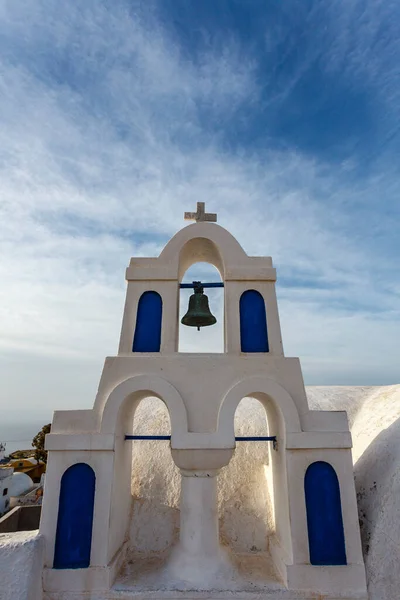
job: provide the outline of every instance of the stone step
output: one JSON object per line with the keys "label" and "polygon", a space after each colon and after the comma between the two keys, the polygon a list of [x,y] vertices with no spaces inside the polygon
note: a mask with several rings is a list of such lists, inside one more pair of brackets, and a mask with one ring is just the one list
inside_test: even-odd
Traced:
{"label": "stone step", "polygon": [[293,591],[285,589],[253,592],[213,591],[202,592],[190,591],[141,592],[140,590],[112,590],[105,592],[80,592],[68,593],[64,592],[58,593],[45,593],[42,600],[368,600],[365,596],[336,596],[314,593]]}
{"label": "stone step", "polygon": [[[365,596],[321,594],[287,589],[277,577],[270,555],[266,553],[244,554],[231,556],[231,562],[215,574],[213,579],[207,578],[207,570],[202,570],[200,565],[200,579],[196,584],[178,579],[176,571],[172,570],[168,554],[149,557],[131,557],[121,570],[111,590],[92,592],[63,592],[44,595],[44,600],[367,600]],[[182,577],[182,571],[178,571],[178,575]]]}

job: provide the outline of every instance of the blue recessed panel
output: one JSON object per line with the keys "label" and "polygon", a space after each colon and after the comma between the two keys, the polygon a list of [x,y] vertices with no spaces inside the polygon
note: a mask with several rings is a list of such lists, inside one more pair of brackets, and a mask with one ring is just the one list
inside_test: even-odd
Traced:
{"label": "blue recessed panel", "polygon": [[87,568],[90,564],[95,488],[95,474],[92,468],[84,463],[78,463],[66,470],[61,480],[54,560],[54,568],[61,569]]}
{"label": "blue recessed panel", "polygon": [[255,290],[247,290],[242,295],[240,299],[240,322],[241,352],[269,352],[266,313],[264,300],[261,294]]}
{"label": "blue recessed panel", "polygon": [[148,291],[143,293],[139,300],[137,314],[136,326],[133,343],[133,352],[159,352],[161,343],[162,307],[162,301],[161,296],[156,292],[152,291]]}
{"label": "blue recessed panel", "polygon": [[305,492],[308,530],[310,559],[310,563],[314,565],[347,565],[339,483],[335,470],[331,465],[325,462],[315,462],[308,467],[305,477]]}

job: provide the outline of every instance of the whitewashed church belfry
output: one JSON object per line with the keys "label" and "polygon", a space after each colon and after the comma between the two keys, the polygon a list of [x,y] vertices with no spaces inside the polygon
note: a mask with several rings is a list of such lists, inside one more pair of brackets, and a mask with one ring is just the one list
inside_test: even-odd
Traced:
{"label": "whitewashed church belfry", "polygon": [[[46,486],[40,530],[46,539],[44,589],[50,592],[108,590],[126,559],[128,527],[131,508],[131,470],[132,448],[129,438],[136,408],[142,399],[154,395],[165,403],[171,420],[171,454],[181,474],[180,533],[166,566],[171,578],[187,581],[190,589],[213,589],[215,577],[235,567],[219,543],[217,495],[217,473],[229,463],[235,450],[234,414],[242,398],[252,396],[261,402],[267,414],[270,447],[269,482],[273,487],[275,529],[269,543],[269,553],[280,580],[288,589],[323,593],[329,598],[367,598],[351,457],[351,442],[346,413],[309,410],[299,359],[284,357],[275,288],[276,273],[270,257],[249,257],[229,232],[215,223],[217,216],[206,214],[204,204],[199,202],[197,212],[184,215],[197,221],[181,230],[170,240],[158,258],[132,258],[126,273],[128,285],[118,355],[106,359],[93,410],[56,411],[46,443],[49,453]],[[224,352],[220,354],[178,353],[179,293],[184,273],[196,262],[209,262],[219,270],[224,287]]]}

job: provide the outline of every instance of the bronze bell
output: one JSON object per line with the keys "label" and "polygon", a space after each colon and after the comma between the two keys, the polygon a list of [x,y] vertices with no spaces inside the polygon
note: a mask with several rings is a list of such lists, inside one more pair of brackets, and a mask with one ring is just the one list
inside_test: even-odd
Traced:
{"label": "bronze bell", "polygon": [[190,295],[188,311],[181,320],[181,323],[187,326],[196,327],[199,331],[201,327],[206,327],[215,324],[217,321],[210,311],[209,306],[208,297],[203,292],[203,288],[199,285],[194,285],[194,294]]}

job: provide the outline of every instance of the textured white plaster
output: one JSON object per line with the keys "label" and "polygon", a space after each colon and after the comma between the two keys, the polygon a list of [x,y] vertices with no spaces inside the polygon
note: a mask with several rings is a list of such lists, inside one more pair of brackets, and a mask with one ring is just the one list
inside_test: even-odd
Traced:
{"label": "textured white plaster", "polygon": [[400,385],[376,387],[345,387],[307,388],[307,394],[312,408],[317,407],[324,409],[347,409],[352,426],[354,470],[364,558],[367,572],[368,588],[370,600],[394,600],[400,597],[400,548],[399,544],[400,534]]}
{"label": "textured white plaster", "polygon": [[[397,600],[400,585],[400,552],[398,542],[400,535],[400,386],[365,387],[329,386],[306,387],[311,409],[322,410],[346,410],[352,427],[353,454],[364,556],[366,563],[370,600]],[[263,443],[238,443],[232,462],[219,474],[219,509],[221,542],[236,552],[266,551],[268,537],[273,531],[273,516],[264,465],[268,465],[268,453]],[[145,519],[139,524],[139,508],[133,511],[130,530],[131,551],[156,552],[176,542],[178,535],[180,478],[169,452],[168,442],[135,442],[137,450],[135,456],[136,472],[132,473],[134,505],[139,506]],[[236,435],[266,435],[265,411],[257,400],[244,399],[238,407],[235,420]],[[162,403],[155,399],[146,399],[138,409],[135,431],[159,434],[169,431],[168,415]],[[148,526],[156,512],[160,511],[158,521],[162,526],[156,528],[158,532],[163,532],[162,543],[156,542]],[[140,530],[141,537],[135,533]],[[152,502],[153,494],[156,502]]]}
{"label": "textured white plaster", "polygon": [[39,536],[37,531],[21,532],[0,534],[0,600],[42,600],[42,575],[44,542],[43,538]]}
{"label": "textured white plaster", "polygon": [[[130,545],[131,551],[137,553],[148,553],[163,551],[178,540],[179,533],[179,505],[181,478],[179,470],[175,465],[171,456],[170,445],[168,441],[132,441],[132,448],[132,495],[133,499],[132,514],[129,531]],[[136,412],[132,433],[148,435],[170,435],[171,430],[168,412],[163,402],[155,398],[149,398],[142,401]]]}
{"label": "textured white plaster", "polygon": [[383,387],[373,391],[368,395],[357,416],[353,428],[356,488],[358,498],[360,522],[364,556],[366,564],[370,596],[370,600],[391,600],[400,596],[400,547],[399,543],[400,535],[400,385]]}
{"label": "textured white plaster", "polygon": [[[273,531],[273,518],[270,491],[267,485],[265,467],[269,460],[269,444],[264,442],[238,442],[234,456],[228,466],[222,469],[218,477],[218,498],[221,542],[238,552],[266,551],[268,537]],[[172,459],[168,441],[133,441],[132,486],[133,504],[130,528],[130,546],[133,553],[150,553],[164,550],[177,541],[179,534],[179,504],[181,480],[180,474]],[[168,413],[164,404],[159,399],[149,398],[141,402],[136,412],[133,433],[154,435],[169,434],[170,428]],[[235,416],[236,435],[268,435],[265,410],[257,400],[247,398],[240,403]]]}
{"label": "textured white plaster", "polygon": [[[348,410],[353,435],[355,467],[364,555],[366,561],[370,600],[396,600],[400,584],[398,540],[400,536],[399,464],[400,454],[400,386],[354,388],[336,385],[335,387],[305,388],[312,409]],[[132,442],[133,459],[132,482],[133,508],[129,532],[131,553],[136,554],[136,560],[127,566],[119,583],[119,590],[130,589],[134,577],[142,573],[144,590],[160,584],[161,571],[154,568],[154,563],[162,561],[162,554],[156,555],[178,541],[180,476],[172,460],[168,442]],[[263,443],[238,443],[232,462],[219,474],[219,505],[221,536],[222,542],[236,552],[250,552],[253,546],[258,550],[266,550],[266,536],[271,534],[273,523],[264,465],[268,465],[268,454]],[[159,399],[147,399],[140,404],[135,417],[135,433],[161,434],[170,432],[168,413]],[[255,399],[244,399],[239,406],[236,415],[236,433],[246,435],[266,435],[265,411]],[[307,595],[293,594],[268,590],[275,597],[288,598],[307,597]],[[138,561],[138,552],[145,557],[153,553],[153,570],[148,566],[141,572],[141,566],[148,564],[144,558]],[[15,556],[24,561],[25,551],[14,547]],[[2,579],[9,570],[5,565],[1,567]],[[63,600],[70,600],[71,596],[63,594]]]}

